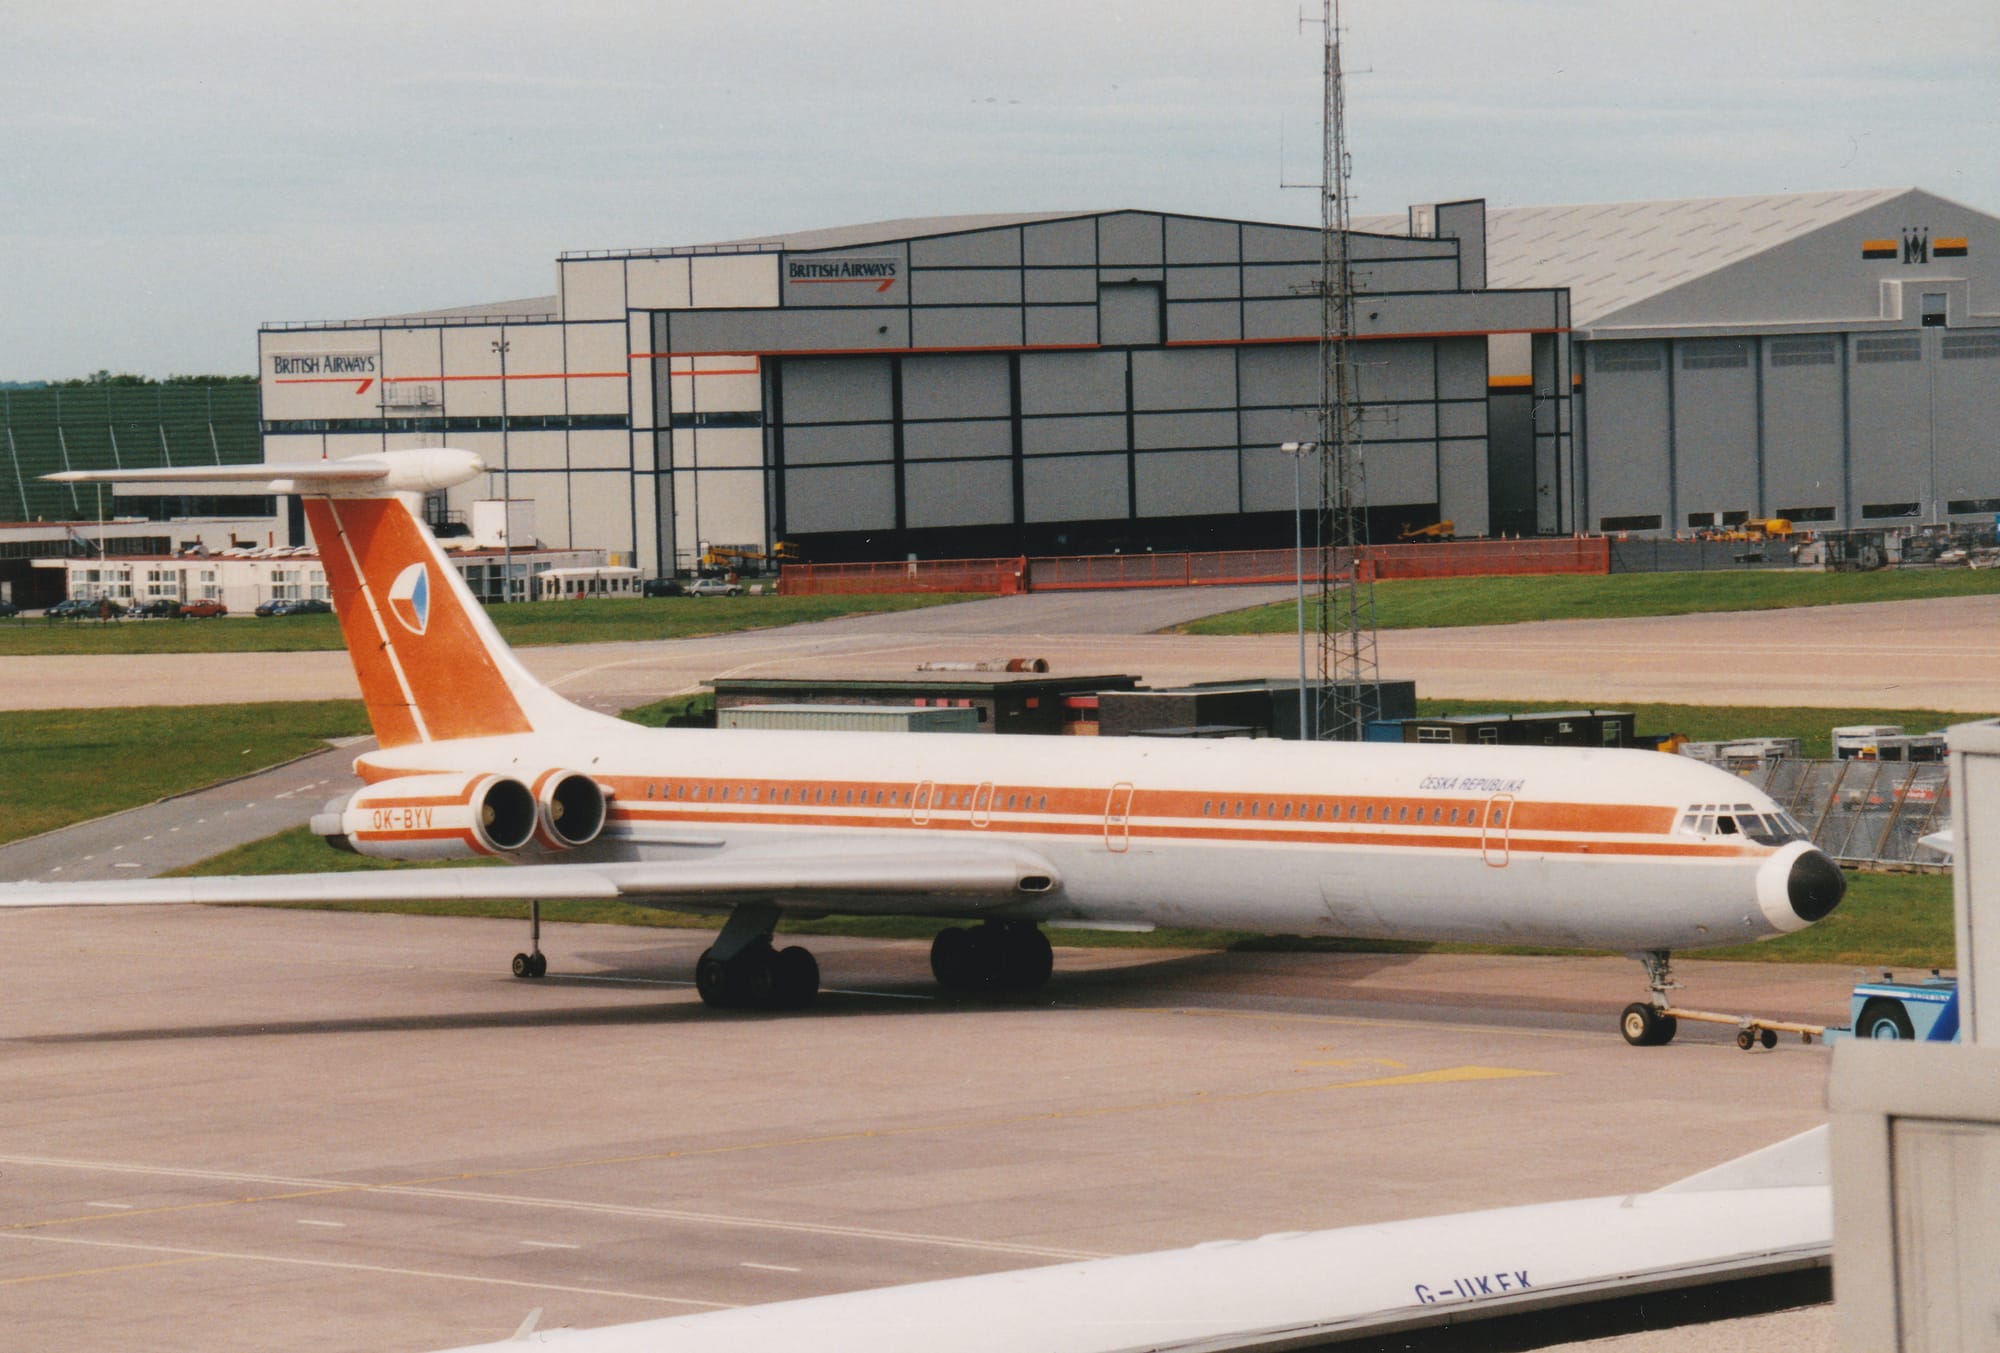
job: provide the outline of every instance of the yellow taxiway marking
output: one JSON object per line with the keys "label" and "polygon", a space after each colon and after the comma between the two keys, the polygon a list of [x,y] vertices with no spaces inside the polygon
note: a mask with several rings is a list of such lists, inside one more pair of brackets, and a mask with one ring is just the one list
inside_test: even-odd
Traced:
{"label": "yellow taxiway marking", "polygon": [[78,1269],[4,1279],[0,1279],[0,1286],[19,1285],[61,1279],[86,1277],[209,1262],[218,1256],[195,1254],[176,1258],[137,1263]]}
{"label": "yellow taxiway marking", "polygon": [[1547,1071],[1467,1065],[1425,1072],[1340,1083],[1326,1088],[1343,1089],[1440,1084],[1517,1078],[1550,1076],[1556,1073]]}
{"label": "yellow taxiway marking", "polygon": [[1392,1059],[1378,1058],[1338,1058],[1300,1061],[1299,1065],[1305,1067],[1345,1067],[1369,1065],[1399,1070],[1407,1068],[1406,1063]]}

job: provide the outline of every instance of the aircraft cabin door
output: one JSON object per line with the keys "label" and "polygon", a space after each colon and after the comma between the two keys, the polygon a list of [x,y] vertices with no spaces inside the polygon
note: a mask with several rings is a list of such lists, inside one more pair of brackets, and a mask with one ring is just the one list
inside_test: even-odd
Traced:
{"label": "aircraft cabin door", "polygon": [[986,828],[991,820],[991,810],[993,794],[993,786],[991,782],[982,782],[975,790],[971,799],[969,818],[971,825],[977,828]]}
{"label": "aircraft cabin door", "polygon": [[1512,811],[1515,799],[1509,793],[1491,796],[1484,808],[1481,842],[1484,862],[1490,867],[1505,868],[1509,862]]}
{"label": "aircraft cabin door", "polygon": [[1114,853],[1122,853],[1129,848],[1129,824],[1130,808],[1133,795],[1133,786],[1128,782],[1120,782],[1112,787],[1107,799],[1104,828],[1107,849]]}
{"label": "aircraft cabin door", "polygon": [[912,821],[914,825],[922,826],[928,823],[935,793],[934,781],[922,781],[915,789],[912,795]]}

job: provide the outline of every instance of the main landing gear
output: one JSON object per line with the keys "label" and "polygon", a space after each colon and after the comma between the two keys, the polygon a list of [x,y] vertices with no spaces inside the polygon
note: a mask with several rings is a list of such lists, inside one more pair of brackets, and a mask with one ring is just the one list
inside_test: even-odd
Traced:
{"label": "main landing gear", "polygon": [[539,979],[547,974],[547,960],[539,945],[540,929],[540,904],[538,899],[530,902],[530,952],[516,954],[512,960],[511,969],[513,977],[525,979]]}
{"label": "main landing gear", "polygon": [[1646,968],[1651,995],[1649,1001],[1630,1004],[1622,1012],[1620,1025],[1625,1041],[1634,1046],[1661,1046],[1671,1042],[1678,1030],[1678,1018],[1669,1012],[1667,992],[1679,988],[1680,984],[1673,980],[1669,950],[1650,950],[1635,956]]}
{"label": "main landing gear", "polygon": [[696,965],[696,988],[704,1003],[715,1008],[774,1010],[803,1009],[813,1002],[819,987],[819,968],[811,952],[797,945],[775,950],[771,934],[779,915],[776,907],[760,904],[743,904],[734,909],[714,945],[703,952]]}
{"label": "main landing gear", "polygon": [[954,926],[939,932],[933,942],[930,959],[933,973],[942,986],[953,992],[1025,992],[1040,989],[1047,981],[1053,969],[1053,954],[1049,940],[1033,922],[986,921],[970,929]]}

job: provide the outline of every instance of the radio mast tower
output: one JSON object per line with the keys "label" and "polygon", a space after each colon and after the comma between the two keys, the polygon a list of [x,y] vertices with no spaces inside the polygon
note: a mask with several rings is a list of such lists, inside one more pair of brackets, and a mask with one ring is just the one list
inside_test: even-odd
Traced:
{"label": "radio mast tower", "polygon": [[1351,158],[1346,145],[1339,0],[1322,0],[1324,109],[1323,134],[1320,383],[1318,426],[1321,476],[1317,528],[1321,590],[1317,610],[1319,686],[1314,735],[1325,740],[1361,741],[1369,722],[1379,717],[1377,632],[1371,572],[1363,567],[1360,547],[1366,544],[1366,479],[1362,452],[1356,359],[1352,343],[1355,309],[1349,238]]}

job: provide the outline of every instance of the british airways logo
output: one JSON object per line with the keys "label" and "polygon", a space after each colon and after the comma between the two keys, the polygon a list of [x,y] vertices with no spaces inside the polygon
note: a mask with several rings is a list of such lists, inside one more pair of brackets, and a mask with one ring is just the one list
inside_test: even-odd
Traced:
{"label": "british airways logo", "polygon": [[419,636],[423,635],[427,627],[430,598],[430,586],[425,564],[415,562],[398,575],[388,591],[387,598],[390,611],[404,628]]}

